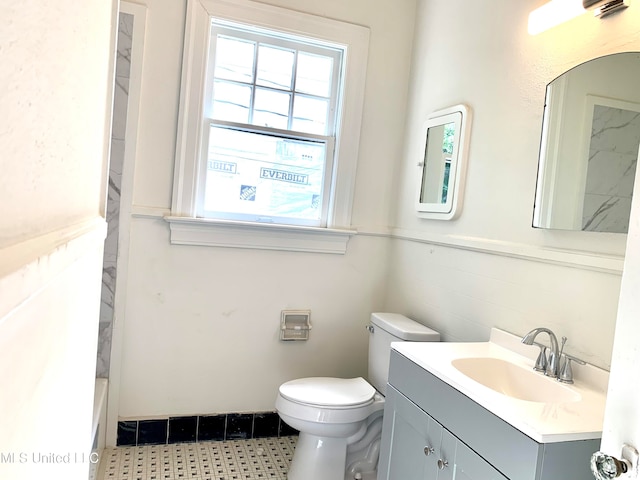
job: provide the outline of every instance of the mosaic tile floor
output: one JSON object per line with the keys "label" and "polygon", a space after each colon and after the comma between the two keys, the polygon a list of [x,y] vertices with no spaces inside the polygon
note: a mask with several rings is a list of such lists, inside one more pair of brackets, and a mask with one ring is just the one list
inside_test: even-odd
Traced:
{"label": "mosaic tile floor", "polygon": [[121,447],[106,449],[102,455],[99,469],[98,480],[180,480],[184,479],[199,480],[286,480],[286,473],[293,454],[297,437],[267,438],[161,445],[130,447]]}

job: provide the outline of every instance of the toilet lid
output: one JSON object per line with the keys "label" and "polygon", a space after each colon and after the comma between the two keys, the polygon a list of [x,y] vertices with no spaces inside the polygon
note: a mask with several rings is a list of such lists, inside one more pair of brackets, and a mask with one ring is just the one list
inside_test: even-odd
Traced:
{"label": "toilet lid", "polygon": [[355,406],[370,402],[374,398],[375,390],[363,377],[348,379],[325,377],[313,377],[293,380],[282,384],[279,389],[280,394],[287,399],[300,403],[319,406],[336,407]]}

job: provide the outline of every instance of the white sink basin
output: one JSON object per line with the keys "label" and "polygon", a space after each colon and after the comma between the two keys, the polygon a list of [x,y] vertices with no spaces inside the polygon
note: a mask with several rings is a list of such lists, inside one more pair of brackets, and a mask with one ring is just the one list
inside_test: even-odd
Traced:
{"label": "white sink basin", "polygon": [[529,368],[524,368],[501,358],[485,357],[476,357],[474,358],[461,358],[452,360],[451,364],[460,372],[475,381],[497,392],[512,398],[533,402],[552,403],[559,403],[576,402],[581,399],[581,395],[570,388]]}

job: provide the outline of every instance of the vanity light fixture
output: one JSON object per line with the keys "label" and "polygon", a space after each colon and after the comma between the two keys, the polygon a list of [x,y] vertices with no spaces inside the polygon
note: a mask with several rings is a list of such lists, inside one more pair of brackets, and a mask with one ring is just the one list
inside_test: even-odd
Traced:
{"label": "vanity light fixture", "polygon": [[628,7],[630,0],[550,0],[549,2],[534,10],[529,14],[528,27],[528,31],[531,35],[535,35],[560,24],[570,20],[584,13],[589,10],[593,10],[594,16],[605,17]]}
{"label": "vanity light fixture", "polygon": [[583,0],[583,5],[586,10],[595,6],[594,15],[603,18],[616,12],[626,8],[629,6],[629,0],[612,0],[608,1],[594,0]]}

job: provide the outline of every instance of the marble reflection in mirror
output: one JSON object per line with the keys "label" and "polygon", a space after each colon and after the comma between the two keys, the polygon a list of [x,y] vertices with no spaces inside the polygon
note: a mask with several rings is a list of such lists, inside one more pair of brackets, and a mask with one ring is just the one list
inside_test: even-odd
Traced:
{"label": "marble reflection in mirror", "polygon": [[633,186],[640,142],[640,84],[640,52],[609,55],[598,58],[573,68],[550,83],[547,89],[533,223],[533,227],[597,232],[626,233],[628,228]]}

